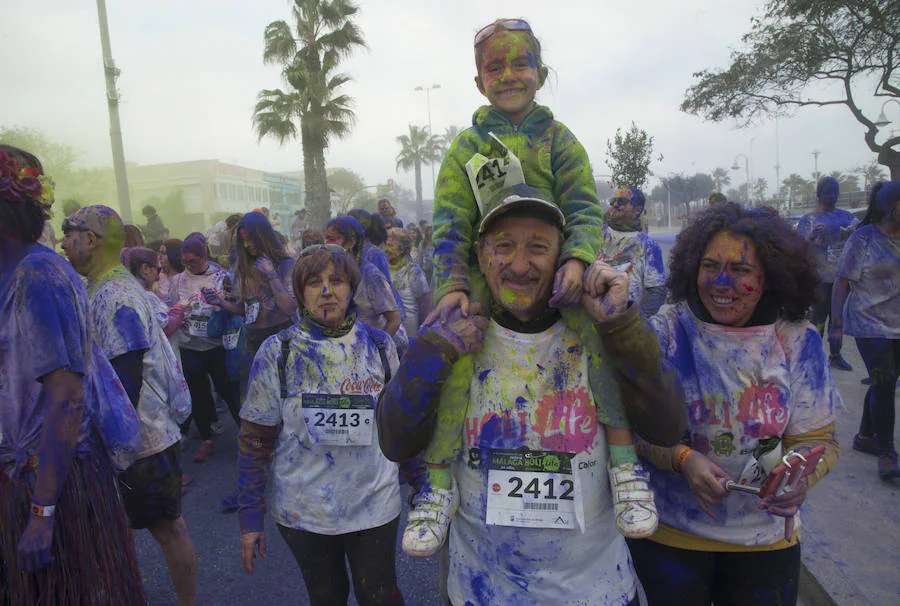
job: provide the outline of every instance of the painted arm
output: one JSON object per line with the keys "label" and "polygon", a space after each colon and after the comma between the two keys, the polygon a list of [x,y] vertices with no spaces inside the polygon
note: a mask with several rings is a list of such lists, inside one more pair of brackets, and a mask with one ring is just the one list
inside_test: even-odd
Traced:
{"label": "painted arm", "polygon": [[244,420],[241,424],[238,438],[239,452],[238,463],[239,519],[241,534],[264,531],[264,518],[266,510],[265,495],[267,472],[273,457],[278,427],[261,425]]}
{"label": "painted arm", "polygon": [[137,411],[140,397],[140,393],[143,383],[143,357],[146,351],[145,349],[141,349],[128,352],[114,358],[110,362],[130,399],[133,406]]}
{"label": "painted arm", "polygon": [[597,251],[601,243],[603,218],[590,163],[586,150],[570,131],[557,123],[558,132],[555,137],[551,154],[551,167],[555,180],[553,196],[566,217],[566,224],[564,230],[565,239],[559,260],[560,266],[572,258],[582,261],[586,266],[590,266],[596,258]]}
{"label": "painted arm", "polygon": [[425,321],[425,319],[432,310],[432,298],[430,292],[427,292],[417,298],[418,314],[417,323],[420,327]]}
{"label": "painted arm", "polygon": [[[60,368],[48,374],[42,378],[46,395],[43,416],[41,441],[38,452],[39,464],[35,472],[35,484],[32,499],[33,504],[44,506],[55,505],[59,498],[77,442],[84,406],[82,375]],[[35,572],[52,562],[51,550],[55,517],[31,516],[19,541],[17,549],[21,567],[27,572]]]}
{"label": "painted arm", "polygon": [[633,304],[627,311],[609,321],[597,324],[596,328],[618,377],[627,418],[633,429],[648,442],[662,446],[675,446],[683,437],[687,428],[686,408],[683,395],[677,381],[676,371],[661,359],[659,343],[656,335],[641,317]]}
{"label": "painted arm", "polygon": [[286,316],[289,316],[295,313],[298,308],[296,301],[288,290],[286,285],[277,272],[274,272],[266,277],[273,292],[273,296],[278,312]]}
{"label": "painted arm", "polygon": [[381,314],[385,321],[385,326],[383,330],[389,335],[393,337],[401,325],[401,312],[397,309],[392,311],[387,311]]}

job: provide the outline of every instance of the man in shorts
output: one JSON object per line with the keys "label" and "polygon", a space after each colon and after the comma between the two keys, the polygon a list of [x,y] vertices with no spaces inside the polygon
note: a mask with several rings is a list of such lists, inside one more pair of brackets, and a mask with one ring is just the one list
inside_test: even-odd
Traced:
{"label": "man in shorts", "polygon": [[155,314],[140,284],[119,261],[124,237],[124,227],[120,217],[113,209],[99,205],[82,208],[64,222],[63,248],[76,271],[87,279],[94,334],[110,361],[138,413],[143,439],[135,463],[119,476],[119,486],[132,529],[148,529],[163,550],[180,606],[195,604],[197,563],[193,544],[181,512],[180,430],[176,421],[184,421],[190,410],[184,405],[186,388],[178,369],[177,360],[164,333],[160,318]]}

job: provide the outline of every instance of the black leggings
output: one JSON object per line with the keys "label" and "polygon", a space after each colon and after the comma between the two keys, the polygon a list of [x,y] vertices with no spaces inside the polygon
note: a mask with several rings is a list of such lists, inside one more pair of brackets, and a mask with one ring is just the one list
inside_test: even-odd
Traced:
{"label": "black leggings", "polygon": [[[812,321],[816,326],[821,336],[826,337],[828,328],[831,323],[831,306],[832,300],[833,282],[822,282],[819,287],[820,295],[818,302],[813,305],[812,312]],[[830,354],[833,356],[839,355],[841,351],[841,344],[834,345],[829,342]],[[830,321],[826,325],[826,320]]]}
{"label": "black leggings", "polygon": [[797,603],[799,573],[801,561],[800,545],[774,551],[754,552],[713,552],[686,550],[667,546],[648,539],[627,540],[637,574],[647,596],[649,606],[677,604],[681,606],[708,606],[713,603],[717,606],[757,606],[761,604],[792,606]]}
{"label": "black leggings", "polygon": [[404,601],[396,581],[395,558],[399,517],[382,526],[357,532],[338,535],[323,535],[278,525],[279,531],[293,554],[301,570],[310,600],[311,606],[330,606],[347,604],[349,589],[345,558],[349,563],[353,581],[354,594],[360,606],[373,606],[380,605],[403,606]]}
{"label": "black leggings", "polygon": [[[198,351],[181,348],[182,367],[192,400],[192,416],[202,440],[211,440],[210,425],[215,418],[215,404],[210,386],[210,377],[218,394],[227,404],[236,425],[240,426],[239,405],[234,393],[234,389],[227,373],[224,347],[217,347],[204,351]],[[190,417],[182,426],[183,433],[189,427]]]}
{"label": "black leggings", "polygon": [[895,426],[895,394],[897,381],[900,376],[900,339],[874,338],[856,338],[856,343],[872,381],[865,397],[859,433],[865,436],[874,436],[878,438],[879,448],[882,454],[894,449],[893,439]]}

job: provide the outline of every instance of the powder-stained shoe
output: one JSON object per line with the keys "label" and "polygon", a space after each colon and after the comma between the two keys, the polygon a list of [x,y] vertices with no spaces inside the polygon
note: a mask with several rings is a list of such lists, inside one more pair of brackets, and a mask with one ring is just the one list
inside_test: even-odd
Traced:
{"label": "powder-stained shoe", "polygon": [[852,367],[840,354],[830,355],[830,366],[833,368],[844,371],[852,371]]}
{"label": "powder-stained shoe", "polygon": [[898,466],[898,453],[892,450],[879,456],[878,465],[878,471],[879,475],[882,480],[892,480],[895,478],[900,478],[900,466]]}
{"label": "powder-stained shoe", "polygon": [[624,537],[636,539],[649,537],[655,532],[658,526],[658,516],[653,493],[649,486],[649,474],[640,463],[620,465],[609,469],[610,482],[615,510],[617,528]]}
{"label": "powder-stained shoe", "polygon": [[204,440],[201,444],[194,456],[194,462],[201,463],[206,461],[211,455],[214,449],[214,446],[212,440]]}
{"label": "powder-stained shoe", "polygon": [[873,455],[878,455],[877,437],[873,436],[864,436],[858,433],[854,436],[852,445],[853,449],[860,452]]}
{"label": "powder-stained shoe", "polygon": [[405,553],[413,557],[428,557],[435,554],[443,544],[446,539],[451,519],[459,506],[459,496],[454,479],[450,490],[433,487],[427,487],[414,497],[413,503],[414,507],[408,514],[408,523],[402,537],[402,548]]}

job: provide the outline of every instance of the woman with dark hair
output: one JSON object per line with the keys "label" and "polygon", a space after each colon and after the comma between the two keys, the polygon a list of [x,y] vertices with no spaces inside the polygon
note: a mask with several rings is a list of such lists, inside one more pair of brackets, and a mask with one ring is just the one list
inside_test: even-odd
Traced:
{"label": "woman with dark hair", "polygon": [[[350,590],[346,567],[349,562],[355,596],[360,604],[404,604],[396,579],[395,556],[401,503],[396,465],[385,458],[378,445],[374,419],[379,394],[399,365],[394,345],[385,333],[356,320],[353,295],[362,280],[355,261],[338,246],[322,245],[303,249],[293,272],[293,290],[300,305],[300,321],[262,344],[255,360],[244,405],[239,439],[239,491],[242,563],[247,573],[253,573],[256,553],[265,556],[264,514],[269,511],[299,566],[312,604],[346,604]],[[267,475],[271,475],[271,504],[265,501]]]}
{"label": "woman with dark hair", "polygon": [[241,368],[241,393],[245,392],[250,369],[255,355],[260,346],[267,338],[292,325],[296,318],[297,304],[290,286],[294,260],[286,251],[268,219],[260,212],[245,213],[235,226],[234,250],[235,264],[233,268],[236,300],[232,301],[226,298],[222,292],[214,293],[208,300],[211,304],[219,306],[229,312],[244,315],[246,333]]}
{"label": "woman with dark hair", "polygon": [[[658,532],[649,539],[628,540],[635,566],[651,604],[796,604],[800,563],[799,533],[794,532],[793,520],[810,487],[827,474],[840,453],[834,437],[834,410],[841,403],[819,333],[805,317],[817,293],[818,270],[811,246],[771,209],[745,209],[731,202],[708,207],[680,232],[671,255],[668,283],[672,304],[649,320],[660,341],[661,353],[677,372],[687,402],[688,432],[683,443],[669,449],[640,443],[639,452],[651,463],[650,476],[660,519]],[[746,489],[759,488],[773,468],[791,451],[803,454],[820,445],[825,449],[817,468],[790,490],[761,498],[742,492],[730,492],[730,480]]]}
{"label": "woman with dark hair", "polygon": [[858,434],[853,439],[853,449],[878,456],[878,474],[884,481],[900,477],[900,469],[893,439],[895,423],[895,397],[897,381],[900,376],[900,180],[875,183],[870,194],[868,210],[859,227],[848,239],[837,266],[831,309],[832,322],[828,337],[831,343],[840,344],[844,333],[855,337],[856,343],[872,381],[864,399],[863,412]]}
{"label": "woman with dark hair", "polygon": [[181,255],[182,240],[178,239],[164,239],[159,249],[160,257],[159,262],[161,269],[158,281],[156,287],[156,292],[159,298],[163,301],[168,301],[170,283],[174,276],[184,271],[184,267]]}
{"label": "woman with dark hair", "polygon": [[[0,339],[4,352],[0,357],[0,526],[0,604],[145,604],[140,574],[123,504],[116,486],[117,471],[93,424],[102,407],[107,413],[103,418],[125,429],[128,416],[134,421],[132,438],[139,441],[136,415],[110,364],[94,344],[88,298],[82,279],[63,257],[36,243],[52,205],[52,184],[35,155],[0,143]],[[117,459],[120,469],[129,463]]]}
{"label": "woman with dark hair", "polygon": [[184,313],[180,306],[176,306],[169,310],[153,291],[153,287],[159,280],[162,270],[159,264],[161,255],[148,247],[132,247],[122,249],[122,263],[141,284],[150,297],[150,302],[155,312],[161,315],[165,334],[169,338],[173,337],[184,322]]}
{"label": "woman with dark hair", "polygon": [[405,352],[408,345],[408,338],[402,326],[402,318],[401,307],[388,278],[375,264],[362,258],[365,242],[364,229],[356,219],[348,216],[340,216],[329,221],[326,226],[325,237],[326,244],[335,244],[343,247],[359,265],[361,274],[361,285],[356,291],[354,301],[360,321],[365,322],[388,333],[394,340],[401,355]]}
{"label": "woman with dark hair", "polygon": [[139,227],[132,225],[124,225],[125,236],[123,248],[140,247],[144,247],[145,245],[144,237]]}

